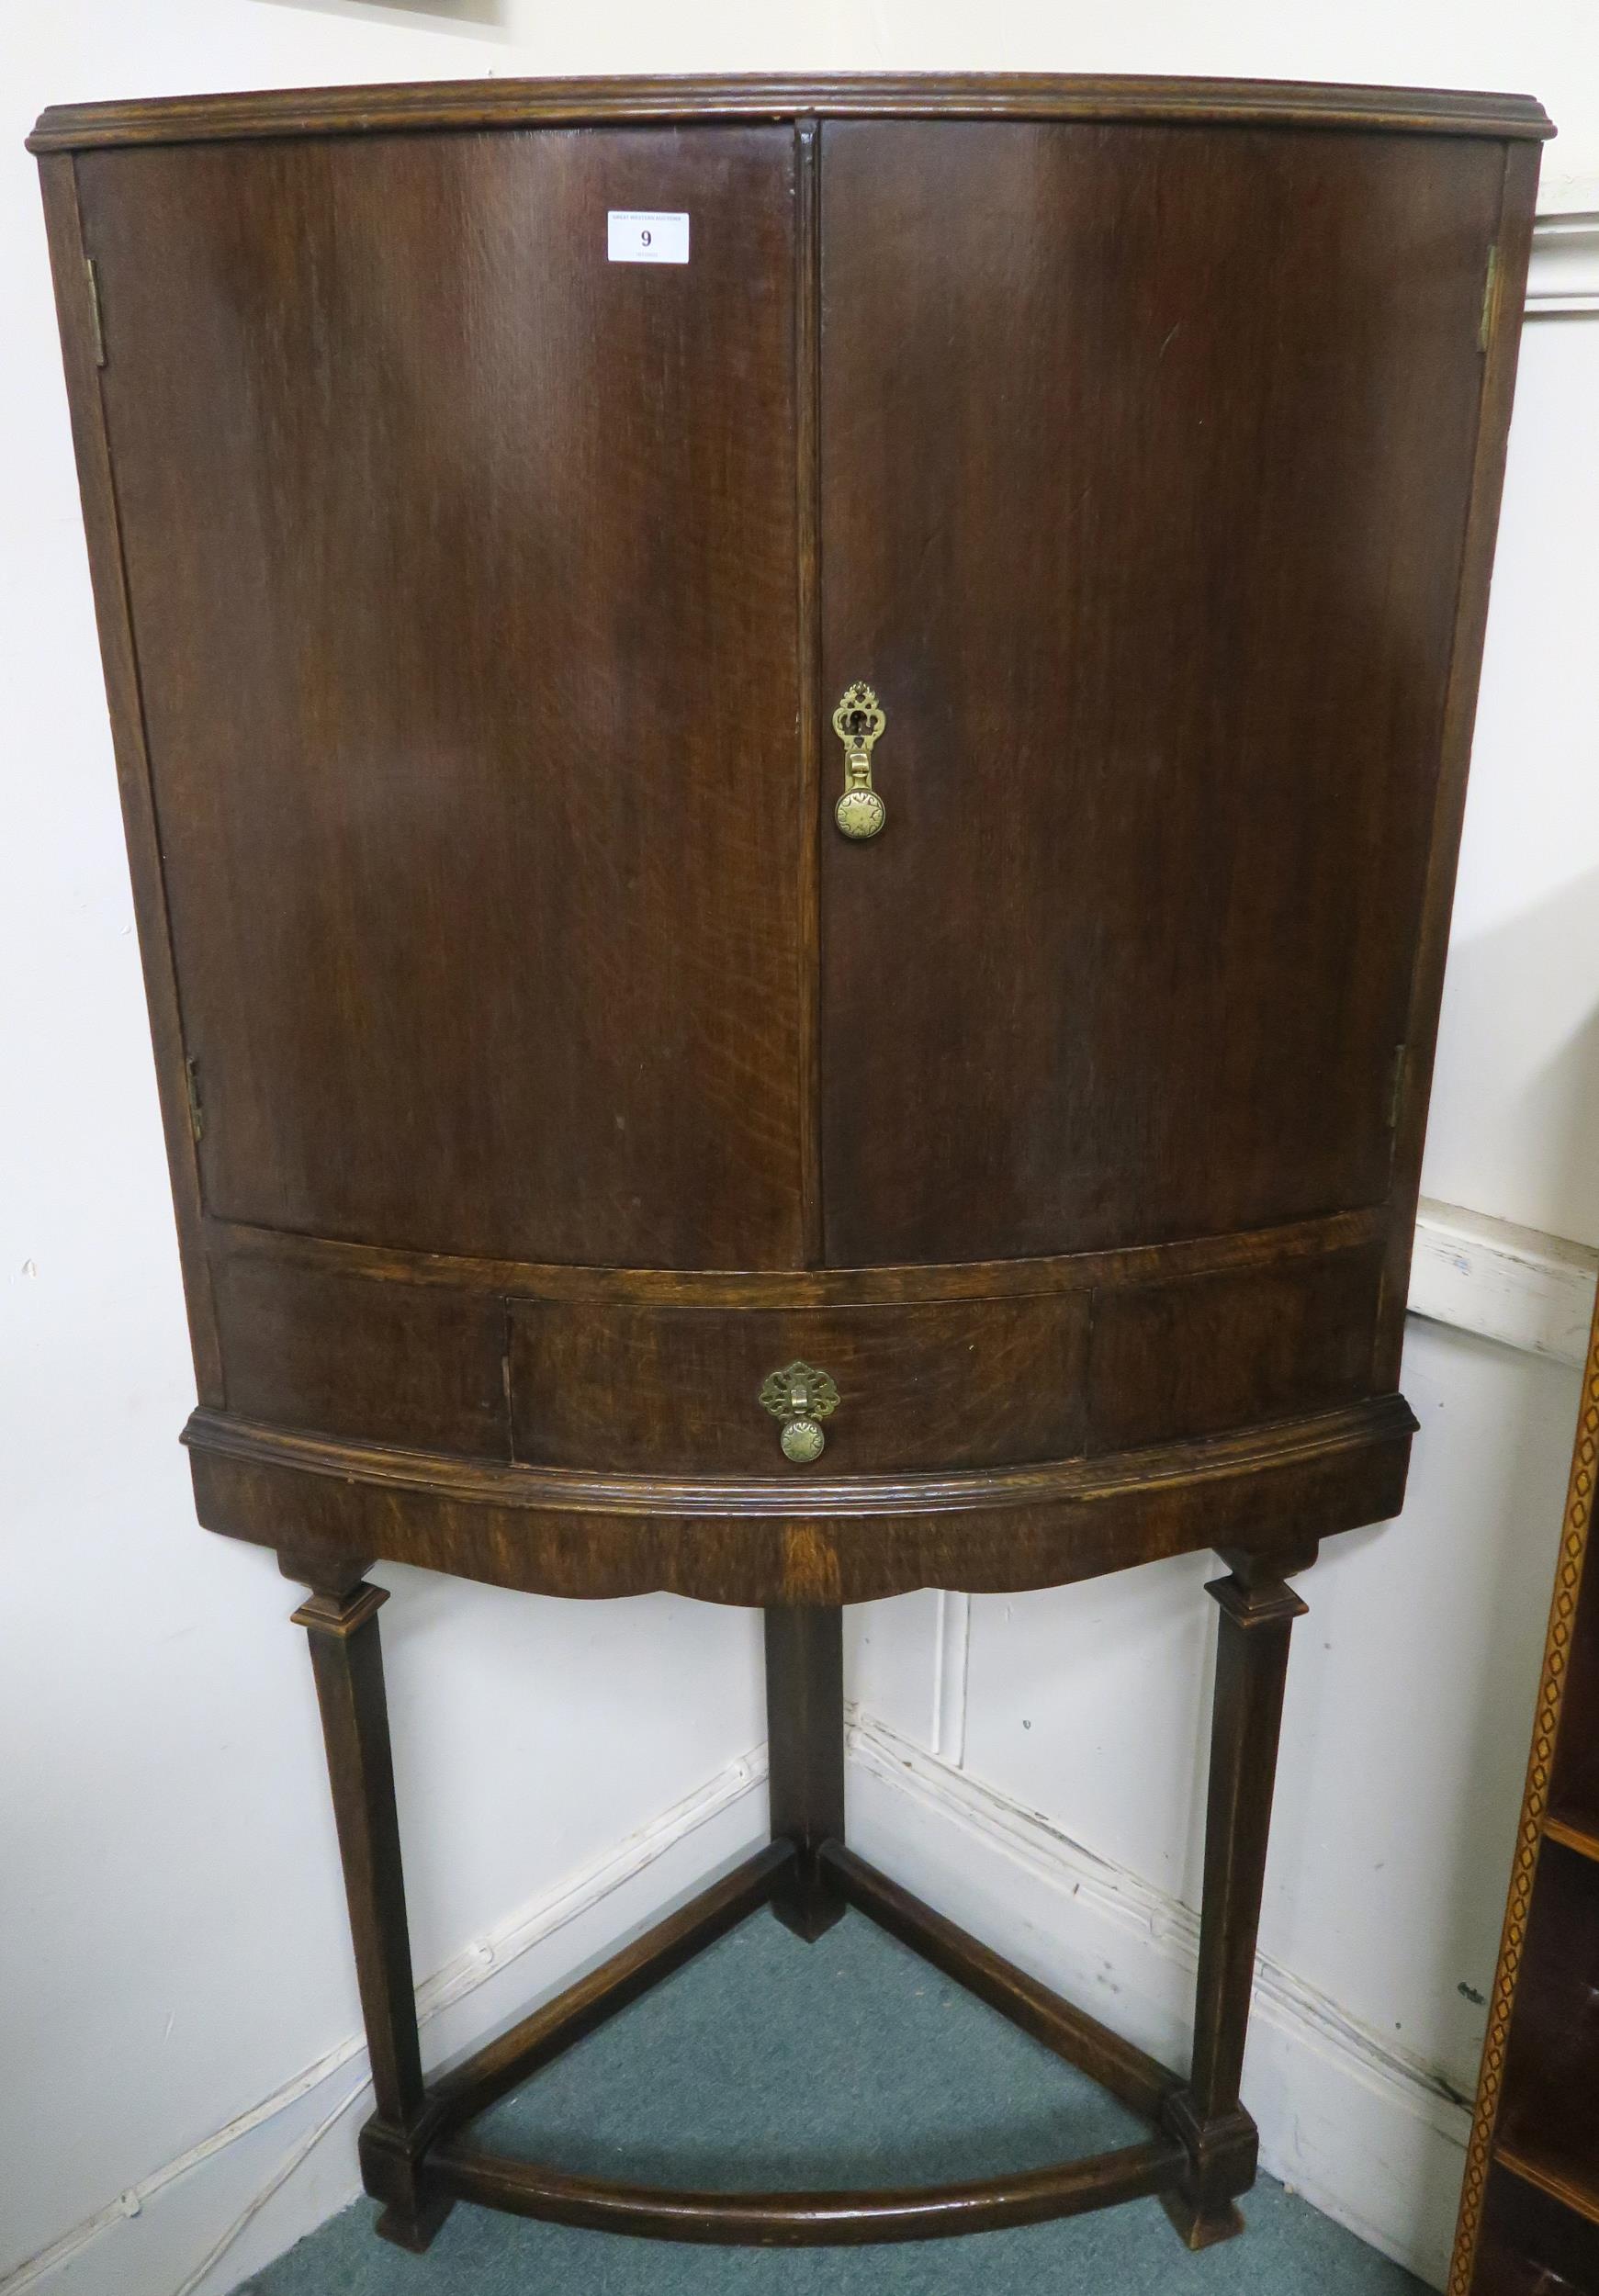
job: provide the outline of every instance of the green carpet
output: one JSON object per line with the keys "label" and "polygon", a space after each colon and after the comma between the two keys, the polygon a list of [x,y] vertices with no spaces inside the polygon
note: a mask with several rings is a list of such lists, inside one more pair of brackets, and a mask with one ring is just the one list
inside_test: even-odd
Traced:
{"label": "green carpet", "polygon": [[[1133,2142],[1145,2132],[1121,2107],[857,1915],[807,1948],[762,1912],[484,2117],[476,2125],[495,2150],[535,2156],[574,2171],[685,2186],[879,2185],[974,2178]],[[866,2291],[915,2291],[917,2296],[1415,2296],[1420,2283],[1265,2178],[1246,2200],[1247,2234],[1198,2257],[1186,2252],[1153,2199],[1060,2223],[958,2239],[872,2248],[758,2251],[653,2243],[547,2226],[458,2205],[425,2258],[413,2258],[374,2237],[370,2204],[352,2206],[244,2286],[243,2296],[866,2296]]]}

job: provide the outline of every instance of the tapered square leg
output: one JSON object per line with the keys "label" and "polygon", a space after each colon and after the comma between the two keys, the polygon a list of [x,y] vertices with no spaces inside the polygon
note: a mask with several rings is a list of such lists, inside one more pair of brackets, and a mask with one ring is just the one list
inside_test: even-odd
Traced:
{"label": "tapered square leg", "polygon": [[422,2080],[377,1615],[387,1593],[358,1581],[350,1585],[315,1588],[293,1617],[308,1633],[321,1712],[377,2109],[360,2134],[359,2148],[365,2189],[385,2205],[377,2230],[413,2252],[426,2249],[452,2204],[428,2193],[422,2158],[433,2127]]}
{"label": "tapered square leg", "polygon": [[840,1919],[846,1905],[836,1880],[819,1860],[825,1842],[843,1843],[845,1836],[842,1642],[842,1610],[836,1606],[770,1607],[764,1614],[770,1763],[769,1787],[772,1839],[792,1840],[798,1856],[781,1881],[771,1902],[780,1920],[811,1942]]}
{"label": "tapered square leg", "polygon": [[1213,1709],[1194,2047],[1189,2084],[1166,2101],[1162,2121],[1189,2153],[1189,2170],[1181,2187],[1162,2198],[1187,2245],[1200,2249],[1244,2229],[1235,2198],[1253,2185],[1258,2136],[1239,2093],[1248,2020],[1290,1630],[1307,1606],[1284,1581],[1285,1570],[1309,1567],[1314,1548],[1268,1559],[1227,1554],[1232,1574],[1207,1588],[1221,1608]]}

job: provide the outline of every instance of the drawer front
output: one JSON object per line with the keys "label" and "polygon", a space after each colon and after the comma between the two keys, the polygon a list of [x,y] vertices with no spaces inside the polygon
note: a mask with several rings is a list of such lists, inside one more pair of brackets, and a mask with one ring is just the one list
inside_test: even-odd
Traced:
{"label": "drawer front", "polygon": [[[1379,1242],[1265,1266],[1009,1296],[763,1305],[573,1293],[537,1300],[389,1266],[381,1275],[309,1264],[296,1252],[214,1255],[211,1271],[231,1412],[243,1419],[371,1443],[602,1474],[823,1478],[1022,1467],[1180,1442],[1337,1407],[1367,1393],[1382,1261]],[[778,1376],[795,1367],[798,1390],[814,1376],[819,1399],[791,1392],[787,1416],[814,1415],[823,1445],[799,1428],[787,1449]]]}
{"label": "drawer front", "polygon": [[[510,1359],[514,1457],[524,1463],[594,1469],[824,1475],[993,1466],[1076,1457],[1084,1447],[1088,1295],[1073,1291],[1048,1296],[841,1308],[750,1311],[609,1303],[512,1302]],[[782,1450],[782,1424],[760,1400],[768,1377],[798,1361],[828,1377],[839,1399],[822,1421],[826,1448],[815,1464],[792,1464]]]}

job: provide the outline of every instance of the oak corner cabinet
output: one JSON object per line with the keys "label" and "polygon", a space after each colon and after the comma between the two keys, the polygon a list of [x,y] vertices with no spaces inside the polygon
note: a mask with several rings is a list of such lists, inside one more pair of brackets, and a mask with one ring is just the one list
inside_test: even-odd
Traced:
{"label": "oak corner cabinet", "polygon": [[[306,1597],[377,2098],[361,2155],[387,2234],[420,2246],[455,2200],[669,2238],[794,2243],[935,2236],[1157,2193],[1193,2245],[1238,2231],[1256,2142],[1238,2091],[1296,1571],[1327,1536],[1398,1512],[1414,1423],[1396,1387],[1410,1244],[1544,115],[1526,96],[1174,80],[834,79],[485,83],[248,95],[48,110],[30,141],[39,153],[198,1378],[188,1442],[201,1523],[275,1549]],[[600,1971],[440,2078],[419,2052],[377,1632],[380,1558],[566,1597],[657,1590],[765,1609],[772,1845]],[[916,1587],[1020,1591],[1206,1548],[1223,1559],[1193,2061],[1170,2072],[918,1902],[844,1845],[840,1606]],[[488,2104],[763,1902],[805,1937],[855,1905],[1109,2088],[1148,2124],[1140,2144],[985,2183],[890,2191],[684,2192],[604,2182],[491,2154],[471,2124]]]}

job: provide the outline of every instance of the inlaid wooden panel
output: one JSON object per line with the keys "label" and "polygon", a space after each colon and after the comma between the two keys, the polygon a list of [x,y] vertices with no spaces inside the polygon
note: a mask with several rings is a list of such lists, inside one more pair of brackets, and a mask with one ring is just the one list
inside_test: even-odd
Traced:
{"label": "inlaid wooden panel", "polygon": [[[874,758],[888,827],[869,844],[823,837],[822,1054],[826,1233],[829,1259],[1000,1256],[1225,1231],[1379,1200],[1389,1189],[1393,1114],[1432,820],[1483,369],[1478,341],[1504,163],[1497,144],[1242,128],[839,120],[823,127],[821,248],[823,624],[827,700],[868,679],[888,715]],[[841,750],[828,734],[828,788],[841,787]]]}
{"label": "inlaid wooden panel", "polygon": [[1599,2223],[1503,2167],[1490,2171],[1481,2235],[1470,2288],[1472,2296],[1583,2296],[1599,2287]]}
{"label": "inlaid wooden panel", "polygon": [[[200,1165],[212,1213],[333,1237],[543,1258],[757,1267],[792,1260],[798,1234],[799,937],[792,130],[755,125],[415,136],[88,153],[78,163],[86,250],[98,267],[107,356],[102,377],[186,1037],[205,1114]],[[684,265],[607,262],[609,208],[688,210],[692,259]]]}
{"label": "inlaid wooden panel", "polygon": [[[1580,1829],[1599,1844],[1599,1570],[1585,1571],[1573,1606],[1569,1600],[1558,1644],[1564,1660],[1564,1683],[1560,1705],[1560,1731],[1551,1763],[1546,1757],[1549,1806],[1555,1818]],[[1592,1446],[1599,1431],[1599,1416],[1591,1382],[1583,1402],[1584,1435]],[[1569,1552],[1569,1531],[1559,1563],[1563,1580],[1581,1560]]]}
{"label": "inlaid wooden panel", "polygon": [[957,1469],[1074,1458],[1082,1449],[1088,1300],[1086,1292],[1030,1298],[919,1302],[915,1305],[783,1311],[650,1308],[619,1304],[512,1303],[510,1364],[515,1457],[543,1466],[675,1471],[734,1471],[800,1478],[780,1451],[780,1424],[760,1405],[764,1378],[799,1357],[833,1378],[841,1401],[826,1423],[827,1452],[805,1475],[831,1478],[886,1469]]}
{"label": "inlaid wooden panel", "polygon": [[1501,1941],[1487,2013],[1481,2069],[1447,2283],[1448,2296],[1541,2296],[1598,2285],[1585,2267],[1599,2261],[1599,1805],[1594,1798],[1594,1633],[1599,1622],[1589,1563],[1599,1450],[1599,1316],[1597,1311],[1590,1337]]}
{"label": "inlaid wooden panel", "polygon": [[1566,2189],[1567,2205],[1599,2222],[1599,2151],[1593,2132],[1599,2127],[1599,1841],[1590,1836],[1581,1851],[1545,1836],[1517,1986],[1494,2141],[1495,2155],[1522,2161],[1542,2177]]}

